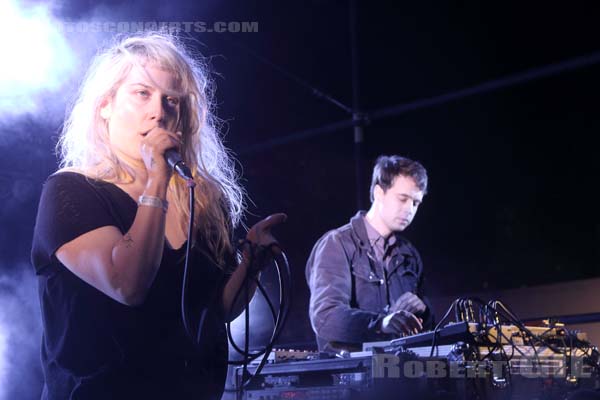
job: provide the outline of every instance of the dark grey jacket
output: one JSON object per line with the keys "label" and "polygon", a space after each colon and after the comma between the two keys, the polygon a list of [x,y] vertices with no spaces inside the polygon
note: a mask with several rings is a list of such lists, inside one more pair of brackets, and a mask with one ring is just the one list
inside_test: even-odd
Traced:
{"label": "dark grey jacket", "polygon": [[396,234],[398,242],[394,248],[387,269],[375,259],[374,254],[369,242],[363,218],[365,211],[360,211],[346,225],[328,232],[318,240],[313,249],[306,266],[306,278],[311,292],[309,310],[310,318],[320,351],[358,350],[363,342],[388,340],[393,337],[377,331],[378,324],[396,300],[407,291],[413,292],[423,300],[427,306],[427,310],[421,317],[424,321],[424,329],[433,329],[433,318],[430,305],[423,292],[422,261],[416,249],[402,236]]}

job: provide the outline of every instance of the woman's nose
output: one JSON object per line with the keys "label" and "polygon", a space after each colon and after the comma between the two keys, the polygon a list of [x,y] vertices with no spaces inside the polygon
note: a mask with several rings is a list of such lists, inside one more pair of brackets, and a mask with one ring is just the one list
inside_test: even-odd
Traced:
{"label": "woman's nose", "polygon": [[155,121],[159,124],[163,122],[165,115],[165,108],[161,96],[153,96],[153,97],[150,103],[150,108],[149,112],[151,120]]}

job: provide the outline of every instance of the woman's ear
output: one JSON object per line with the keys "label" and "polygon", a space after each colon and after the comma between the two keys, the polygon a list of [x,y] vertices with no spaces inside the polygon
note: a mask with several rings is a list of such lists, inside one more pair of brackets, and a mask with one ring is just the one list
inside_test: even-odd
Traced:
{"label": "woman's ear", "polygon": [[100,115],[103,119],[107,120],[111,118],[112,112],[112,102],[108,98],[104,100],[103,100],[100,107]]}

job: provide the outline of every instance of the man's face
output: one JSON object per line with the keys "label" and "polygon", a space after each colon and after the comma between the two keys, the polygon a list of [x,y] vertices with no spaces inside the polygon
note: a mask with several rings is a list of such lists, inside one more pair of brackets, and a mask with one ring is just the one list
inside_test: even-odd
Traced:
{"label": "man's face", "polygon": [[399,174],[393,181],[391,186],[385,193],[382,188],[378,185],[374,188],[374,204],[377,215],[381,222],[392,232],[397,232],[402,231],[410,225],[422,201],[424,194],[416,185],[413,179]]}

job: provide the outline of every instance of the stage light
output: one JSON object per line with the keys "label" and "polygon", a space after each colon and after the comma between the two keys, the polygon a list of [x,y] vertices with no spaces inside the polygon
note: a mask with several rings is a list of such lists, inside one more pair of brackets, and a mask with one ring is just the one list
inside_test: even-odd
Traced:
{"label": "stage light", "polygon": [[0,0],[0,52],[2,59],[0,66],[0,114],[18,114],[35,111],[40,107],[36,99],[41,92],[56,91],[68,78],[74,67],[74,56],[61,32],[61,23],[52,16],[48,3],[25,6],[13,0]]}

